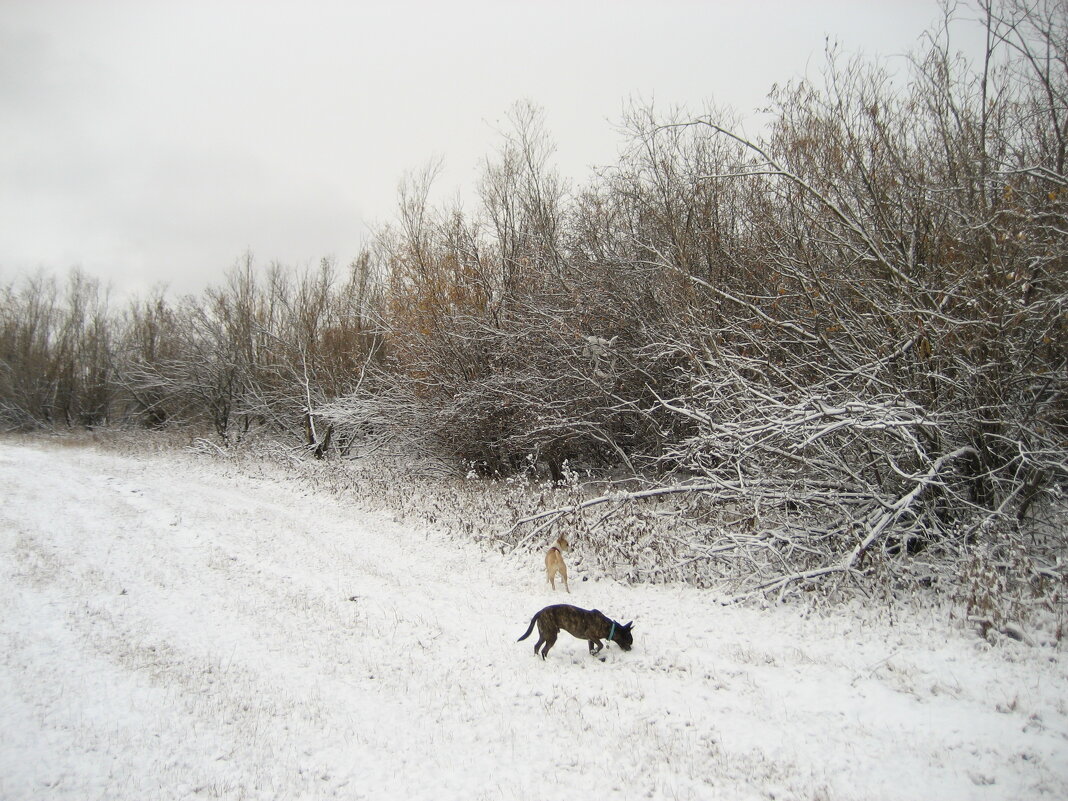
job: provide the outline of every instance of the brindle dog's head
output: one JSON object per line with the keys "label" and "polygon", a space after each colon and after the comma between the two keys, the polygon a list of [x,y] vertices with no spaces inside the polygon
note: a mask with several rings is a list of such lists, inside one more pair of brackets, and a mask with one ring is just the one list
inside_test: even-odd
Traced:
{"label": "brindle dog's head", "polygon": [[615,630],[612,640],[620,646],[625,651],[629,651],[633,643],[632,629],[633,625],[633,620],[624,625],[617,624]]}

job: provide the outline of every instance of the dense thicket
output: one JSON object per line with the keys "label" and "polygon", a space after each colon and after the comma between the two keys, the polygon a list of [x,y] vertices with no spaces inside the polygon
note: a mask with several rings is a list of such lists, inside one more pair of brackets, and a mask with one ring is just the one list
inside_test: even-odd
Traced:
{"label": "dense thicket", "polygon": [[[0,418],[6,426],[91,425],[134,418],[152,426],[207,422],[225,442],[265,429],[286,434],[317,455],[403,440],[488,475],[540,472],[558,481],[569,465],[701,488],[688,507],[687,546],[701,565],[730,553],[761,589],[859,568],[871,557],[961,549],[990,531],[1019,530],[1041,504],[1062,498],[1068,476],[1068,8],[1062,0],[983,2],[974,7],[988,47],[978,64],[954,54],[948,20],[900,72],[830,51],[823,77],[774,89],[763,133],[746,138],[728,113],[663,117],[646,107],[631,110],[620,162],[573,189],[552,169],[552,143],[536,107],[519,104],[499,150],[485,161],[474,212],[429,204],[434,169],[410,176],[400,192],[398,215],[346,271],[325,261],[318,271],[258,270],[249,257],[203,296],[171,300],[161,295],[110,311],[95,282],[74,272],[65,290],[43,277],[13,283],[0,294]],[[727,508],[746,525],[700,527],[701,516]]]}

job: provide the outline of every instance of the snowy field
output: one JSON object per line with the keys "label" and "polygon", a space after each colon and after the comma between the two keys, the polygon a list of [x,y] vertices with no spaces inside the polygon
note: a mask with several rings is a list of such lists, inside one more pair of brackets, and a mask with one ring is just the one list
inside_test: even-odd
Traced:
{"label": "snowy field", "polygon": [[[548,590],[538,555],[501,555],[345,506],[333,496],[300,491],[271,475],[243,476],[223,461],[183,454],[129,457],[95,449],[0,439],[0,799],[551,799],[583,797],[633,799],[1068,799],[1068,663],[1062,650],[1007,641],[992,647],[936,609],[887,610],[721,607],[712,593],[677,587],[624,585],[572,576],[572,595]],[[605,662],[589,657],[584,643],[564,634],[545,662],[533,656],[533,640],[515,642],[537,609],[561,600],[597,609],[622,622],[635,620],[633,652],[609,646]]]}

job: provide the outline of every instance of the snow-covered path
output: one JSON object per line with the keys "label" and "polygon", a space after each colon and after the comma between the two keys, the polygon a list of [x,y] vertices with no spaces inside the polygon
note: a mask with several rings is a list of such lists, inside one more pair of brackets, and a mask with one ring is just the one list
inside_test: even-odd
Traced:
{"label": "snow-covered path", "polygon": [[[886,610],[821,616],[794,609],[722,608],[710,593],[675,587],[632,587],[572,577],[572,595],[551,594],[536,559],[507,558],[347,507],[331,495],[303,492],[278,480],[239,475],[222,462],[180,454],[132,458],[91,449],[0,439],[0,799],[125,799],[248,798],[549,799],[588,793],[615,798],[740,799],[1008,799],[1068,797],[1068,671],[1062,651],[1009,644],[995,650],[930,613],[891,616]],[[516,638],[539,607],[562,600],[601,610],[621,621],[635,619],[635,650],[609,649],[604,663],[587,656],[585,643],[564,635],[544,663]]]}

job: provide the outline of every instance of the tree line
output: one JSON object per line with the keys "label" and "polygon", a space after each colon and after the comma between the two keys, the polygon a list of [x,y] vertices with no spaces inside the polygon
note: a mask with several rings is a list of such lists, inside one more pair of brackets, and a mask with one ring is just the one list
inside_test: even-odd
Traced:
{"label": "tree line", "polygon": [[[484,159],[474,210],[430,203],[434,166],[408,176],[399,191],[397,215],[347,268],[328,260],[303,272],[241,259],[218,286],[174,301],[161,292],[113,310],[98,282],[76,270],[63,282],[40,274],[0,287],[0,423],[8,428],[136,423],[151,427],[207,424],[224,444],[264,431],[288,438],[318,458],[401,443],[439,453],[485,475],[534,474],[560,481],[570,467],[702,487],[699,507],[744,506],[762,534],[736,535],[724,547],[748,554],[797,549],[797,575],[858,568],[876,547],[884,554],[910,553],[1027,520],[1041,501],[1062,498],[1068,471],[1068,11],[1061,0],[981,0],[930,31],[903,71],[829,49],[822,76],[774,88],[759,133],[747,136],[731,111],[663,114],[645,105],[627,111],[619,160],[573,186],[553,168],[553,142],[535,105],[516,104],[498,150]],[[968,14],[986,38],[978,63],[955,53],[951,34]]]}

